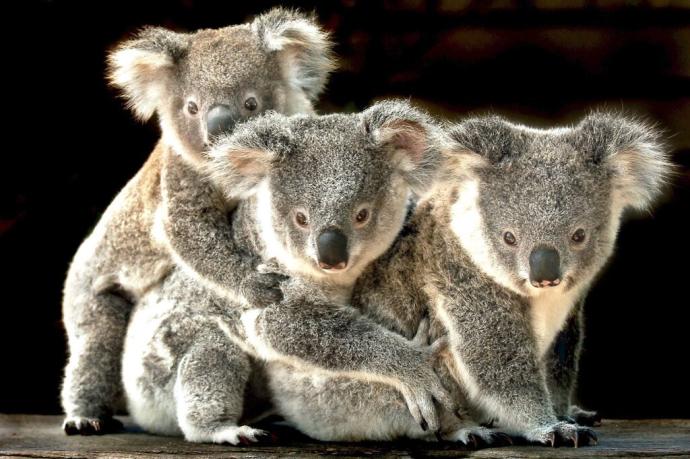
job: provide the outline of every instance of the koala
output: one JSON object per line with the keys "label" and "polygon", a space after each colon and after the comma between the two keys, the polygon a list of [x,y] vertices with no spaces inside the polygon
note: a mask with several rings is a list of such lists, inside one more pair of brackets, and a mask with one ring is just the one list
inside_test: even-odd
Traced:
{"label": "koala", "polygon": [[348,304],[353,286],[364,269],[391,245],[404,223],[411,193],[422,193],[431,184],[440,164],[439,129],[427,116],[403,102],[383,102],[357,114],[317,116],[270,113],[239,125],[232,134],[215,141],[207,173],[231,196],[238,192],[245,196],[232,214],[231,228],[235,246],[264,261],[263,272],[289,274],[282,301],[262,307],[221,296],[178,267],[138,303],[127,336],[123,360],[123,380],[130,413],[137,423],[150,432],[182,436],[193,442],[239,443],[257,441],[266,433],[247,425],[254,409],[246,394],[265,394],[266,375],[274,365],[302,368],[331,377],[343,374],[359,380],[382,382],[401,394],[419,433],[439,428],[434,399],[451,410],[454,404],[434,372],[434,361],[443,348],[443,339],[430,345],[391,332],[368,319]]}
{"label": "koala", "polygon": [[[655,129],[644,123],[614,114],[592,113],[574,127],[540,130],[514,124],[498,117],[475,118],[448,127],[445,173],[432,193],[421,201],[395,244],[360,276],[351,300],[354,307],[392,331],[411,338],[427,313],[431,320],[431,337],[447,334],[450,347],[438,370],[448,390],[463,404],[463,419],[441,416],[441,438],[475,444],[477,440],[491,443],[501,438],[501,432],[473,425],[475,421],[494,420],[496,429],[540,443],[579,446],[597,442],[593,430],[558,418],[582,411],[571,404],[580,340],[571,328],[582,318],[581,303],[594,280],[612,254],[623,211],[628,208],[647,209],[659,194],[673,169]],[[408,436],[414,425],[408,413],[395,403],[397,395],[388,387],[363,383],[346,377],[328,378],[305,371],[285,369],[269,378],[269,388],[280,413],[304,433],[325,440],[377,440]],[[577,337],[564,349],[558,333]]]}
{"label": "koala", "polygon": [[109,76],[138,118],[144,121],[157,114],[163,136],[140,171],[115,198],[77,252],[69,268],[64,288],[63,317],[69,343],[69,361],[66,367],[61,399],[66,416],[63,429],[69,434],[102,433],[120,426],[111,416],[121,397],[121,361],[124,338],[133,306],[176,265],[221,296],[264,306],[281,298],[277,276],[255,272],[256,260],[233,245],[227,213],[243,195],[232,191],[230,182],[222,192],[204,172],[211,140],[233,129],[236,124],[268,110],[290,113],[313,113],[312,104],[323,88],[333,65],[330,39],[310,17],[278,7],[258,17],[251,23],[192,33],[177,33],[161,28],[146,28],[109,54]]}

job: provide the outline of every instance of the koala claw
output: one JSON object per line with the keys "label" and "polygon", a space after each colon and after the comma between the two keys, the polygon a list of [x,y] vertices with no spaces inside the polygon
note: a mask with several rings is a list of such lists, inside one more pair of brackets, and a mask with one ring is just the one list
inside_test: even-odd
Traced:
{"label": "koala claw", "polygon": [[553,447],[560,446],[569,446],[573,447],[586,446],[596,444],[597,437],[593,430],[586,427],[582,427],[575,424],[571,424],[563,421],[561,421],[549,427],[539,429],[534,433],[527,435],[528,439],[534,441]]}
{"label": "koala claw", "polygon": [[466,446],[475,449],[489,445],[502,445],[502,437],[508,437],[505,434],[493,431],[484,427],[478,426],[471,426],[473,427],[460,428],[444,436],[445,440],[462,443]]}
{"label": "koala claw", "polygon": [[67,435],[82,435],[86,436],[91,435],[99,435],[121,431],[124,429],[123,424],[118,420],[110,417],[101,419],[102,418],[92,418],[76,416],[65,418],[63,425],[63,429]]}

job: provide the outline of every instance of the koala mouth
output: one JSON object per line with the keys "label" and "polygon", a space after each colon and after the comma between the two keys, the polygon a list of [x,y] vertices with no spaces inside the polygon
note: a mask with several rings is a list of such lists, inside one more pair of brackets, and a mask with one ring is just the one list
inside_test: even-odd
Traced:
{"label": "koala mouth", "polygon": [[345,261],[332,265],[322,262],[318,262],[318,265],[321,270],[325,272],[334,274],[337,273],[342,272],[346,270],[348,265]]}

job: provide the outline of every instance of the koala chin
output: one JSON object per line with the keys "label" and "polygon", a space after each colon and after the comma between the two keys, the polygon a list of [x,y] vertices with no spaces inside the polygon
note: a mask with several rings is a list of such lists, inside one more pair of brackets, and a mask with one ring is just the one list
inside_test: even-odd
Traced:
{"label": "koala chin", "polygon": [[321,92],[333,66],[330,39],[310,17],[279,7],[257,17],[252,23],[181,34],[157,27],[145,28],[113,50],[109,57],[109,76],[137,117],[144,122],[156,114],[163,135],[144,166],[114,199],[94,229],[79,248],[71,264],[64,287],[63,316],[70,348],[61,397],[66,417],[64,428],[68,434],[97,434],[119,426],[111,417],[121,396],[121,358],[127,326],[134,305],[177,267],[223,298],[232,298],[261,305],[281,299],[276,277],[258,275],[254,269],[259,260],[241,254],[233,244],[227,214],[242,193],[224,193],[204,173],[210,141],[234,129],[235,125],[268,110],[291,114],[313,112],[311,104]]}
{"label": "koala chin", "polygon": [[[450,345],[436,369],[455,400],[464,401],[460,419],[442,411],[439,435],[448,440],[474,444],[477,438],[492,444],[501,438],[498,431],[479,426],[478,422],[493,420],[495,429],[549,445],[587,445],[596,442],[595,431],[574,423],[593,424],[597,415],[572,405],[581,341],[582,302],[592,282],[612,254],[624,209],[648,209],[673,171],[657,131],[646,123],[615,114],[593,113],[573,127],[543,130],[517,125],[498,117],[475,118],[448,127],[444,170],[431,193],[419,202],[407,226],[390,249],[368,267],[357,281],[351,303],[374,321],[406,337],[412,337],[427,313],[431,319],[430,338],[446,335]],[[305,371],[284,372],[270,384],[274,399],[287,420],[309,435],[328,440],[360,440],[418,436],[408,413],[394,402],[396,393],[384,385],[366,384],[347,378],[328,378]]]}

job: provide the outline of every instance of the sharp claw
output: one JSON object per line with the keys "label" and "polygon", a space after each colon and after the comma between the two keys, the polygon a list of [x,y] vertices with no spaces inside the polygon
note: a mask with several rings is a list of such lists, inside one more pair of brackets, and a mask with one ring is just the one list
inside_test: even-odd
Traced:
{"label": "sharp claw", "polygon": [[443,440],[442,436],[438,430],[437,432],[436,430],[435,435],[437,439],[437,441],[442,442]]}
{"label": "sharp claw", "polygon": [[548,446],[549,443],[551,447],[555,447],[556,440],[556,436],[554,432],[550,432],[547,437],[547,438],[545,442]]}
{"label": "sharp claw", "polygon": [[570,439],[572,442],[574,447],[577,448],[578,448],[579,437],[577,431],[576,431]]}
{"label": "sharp claw", "polygon": [[428,430],[428,425],[426,420],[422,419],[422,421],[420,422],[420,426],[424,432]]}

